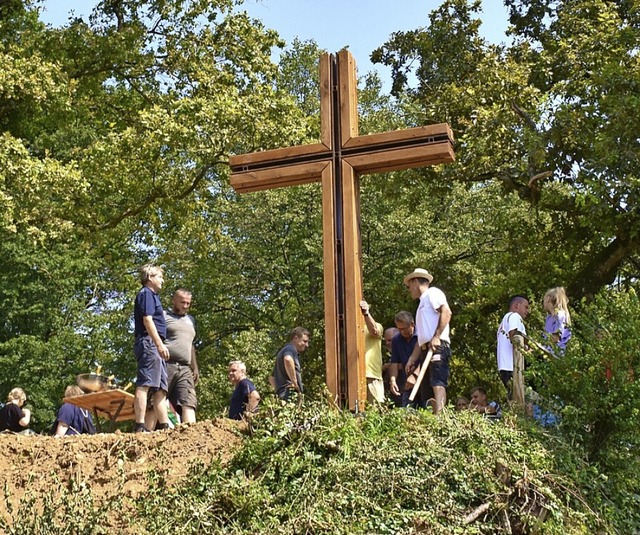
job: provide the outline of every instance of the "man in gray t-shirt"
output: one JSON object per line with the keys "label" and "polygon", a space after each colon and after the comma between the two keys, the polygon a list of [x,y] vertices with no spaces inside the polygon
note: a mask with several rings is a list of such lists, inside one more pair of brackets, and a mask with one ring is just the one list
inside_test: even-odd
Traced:
{"label": "man in gray t-shirt", "polygon": [[307,349],[309,344],[309,333],[307,329],[300,327],[295,327],[290,334],[290,341],[277,354],[272,377],[274,388],[278,397],[287,402],[295,392],[299,395],[304,393],[299,355]]}
{"label": "man in gray t-shirt", "polygon": [[191,305],[192,295],[187,289],[177,289],[172,298],[172,308],[164,313],[167,326],[167,334],[166,345],[169,349],[170,357],[167,364],[168,398],[181,415],[181,422],[186,423],[192,423],[196,421],[195,412],[197,405],[195,386],[199,378],[199,374],[194,343],[196,332],[196,326],[194,318],[188,314]]}

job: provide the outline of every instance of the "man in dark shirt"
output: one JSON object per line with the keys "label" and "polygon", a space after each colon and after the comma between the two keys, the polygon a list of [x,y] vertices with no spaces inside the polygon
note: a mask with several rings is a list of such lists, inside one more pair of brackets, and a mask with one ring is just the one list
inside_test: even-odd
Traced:
{"label": "man in dark shirt", "polygon": [[260,397],[254,385],[246,376],[246,367],[244,363],[240,361],[233,361],[229,363],[228,378],[235,388],[230,401],[229,418],[238,420],[242,419],[245,413],[252,413],[256,412],[260,399]]}
{"label": "man in dark shirt", "polygon": [[411,392],[411,387],[407,388],[407,376],[405,371],[405,367],[414,349],[417,342],[417,336],[415,333],[415,325],[413,315],[407,311],[400,311],[395,316],[394,320],[398,333],[393,338],[391,342],[392,349],[391,352],[390,391],[397,407],[406,407],[409,403],[409,396]]}
{"label": "man in dark shirt", "polygon": [[296,327],[291,331],[289,343],[283,347],[277,355],[273,373],[274,388],[277,396],[284,401],[288,401],[292,398],[294,394],[301,395],[304,391],[301,374],[301,368],[299,358],[299,354],[305,351],[309,345],[309,331],[302,327]]}

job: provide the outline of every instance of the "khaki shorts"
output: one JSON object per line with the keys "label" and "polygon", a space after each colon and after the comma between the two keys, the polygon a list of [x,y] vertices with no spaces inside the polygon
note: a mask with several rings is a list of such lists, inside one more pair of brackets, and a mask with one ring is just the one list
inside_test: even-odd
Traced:
{"label": "khaki shorts", "polygon": [[367,378],[367,400],[370,404],[374,402],[383,403],[384,401],[384,384],[382,379]]}
{"label": "khaki shorts", "polygon": [[190,407],[194,409],[197,407],[197,401],[193,373],[189,366],[182,364],[167,362],[167,380],[168,386],[167,397],[175,407]]}

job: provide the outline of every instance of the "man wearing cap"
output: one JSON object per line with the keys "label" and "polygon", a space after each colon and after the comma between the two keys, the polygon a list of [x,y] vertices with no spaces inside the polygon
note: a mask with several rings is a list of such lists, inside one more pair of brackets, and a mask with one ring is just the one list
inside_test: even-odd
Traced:
{"label": "man wearing cap", "polygon": [[439,288],[429,286],[434,278],[426,269],[418,268],[404,277],[404,284],[408,288],[412,298],[420,300],[416,314],[416,332],[418,340],[413,352],[406,365],[407,374],[412,373],[422,354],[430,349],[433,353],[428,371],[430,384],[433,389],[435,401],[434,414],[439,414],[446,401],[446,389],[448,385],[449,371],[449,362],[451,355],[449,331],[449,324],[452,314],[445,295]]}

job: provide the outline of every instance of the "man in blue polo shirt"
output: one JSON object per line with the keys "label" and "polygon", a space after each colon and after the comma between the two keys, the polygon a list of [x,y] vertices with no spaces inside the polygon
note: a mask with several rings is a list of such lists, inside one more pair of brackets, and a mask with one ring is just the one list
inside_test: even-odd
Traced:
{"label": "man in blue polo shirt", "polygon": [[151,265],[144,265],[140,271],[140,281],[143,286],[136,297],[134,308],[135,339],[134,350],[138,368],[134,403],[135,421],[135,432],[143,432],[148,431],[144,425],[148,396],[151,391],[153,396],[152,400],[158,423],[155,429],[169,429],[166,403],[167,381],[166,360],[170,358],[169,350],[164,342],[166,335],[166,324],[161,303],[158,294],[164,283],[163,272],[161,268]]}
{"label": "man in blue polo shirt", "polygon": [[252,381],[249,380],[246,375],[246,365],[241,361],[233,361],[229,363],[228,374],[228,378],[235,388],[230,401],[229,414],[229,418],[237,420],[242,420],[246,415],[250,415],[256,412],[260,401],[260,397]]}
{"label": "man in blue polo shirt", "polygon": [[[407,376],[405,371],[405,367],[414,350],[417,340],[413,315],[407,311],[400,311],[395,315],[394,320],[398,333],[391,339],[391,358],[390,391],[393,397],[394,402],[397,407],[407,407],[409,404],[409,398],[412,388],[411,386],[407,387]],[[420,399],[418,403],[413,404],[414,407],[421,406],[425,406],[424,400]]]}
{"label": "man in blue polo shirt", "polygon": [[289,338],[289,343],[282,348],[277,355],[272,376],[274,388],[277,396],[284,401],[290,401],[294,399],[301,400],[300,396],[304,394],[304,390],[302,380],[301,367],[299,357],[309,346],[310,334],[308,330],[302,327],[296,327],[291,332]]}

